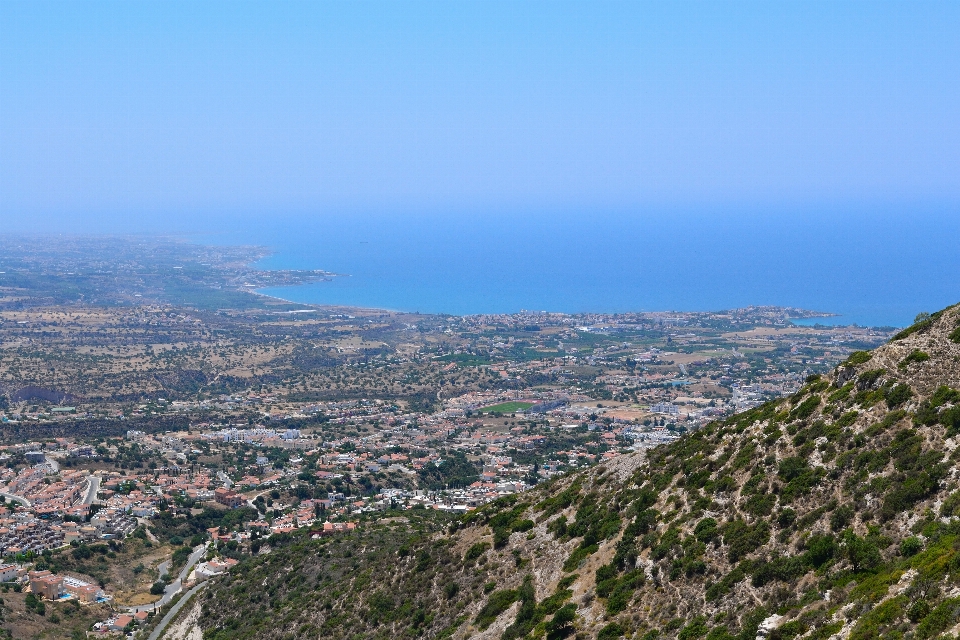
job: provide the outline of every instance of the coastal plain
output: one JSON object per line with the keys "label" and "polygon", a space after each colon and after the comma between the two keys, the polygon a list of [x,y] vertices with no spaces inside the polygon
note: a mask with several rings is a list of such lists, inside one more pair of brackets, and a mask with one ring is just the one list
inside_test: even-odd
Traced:
{"label": "coastal plain", "polygon": [[[338,277],[325,272],[261,272],[249,266],[265,249],[198,246],[171,239],[52,239],[45,243],[34,238],[19,245],[7,238],[0,269],[0,457],[5,463],[0,490],[11,498],[0,509],[0,548],[20,574],[2,625],[16,636],[70,637],[119,625],[145,635],[189,588],[265,553],[288,535],[340,536],[344,554],[354,531],[396,529],[382,549],[403,548],[409,531],[441,531],[489,503],[531,491],[538,485],[676,441],[712,422],[794,393],[807,379],[889,339],[892,328],[806,325],[827,313],[763,306],[711,312],[646,312],[611,314],[530,312],[460,316],[295,304],[255,293],[265,283],[315,281]],[[22,588],[61,579],[96,590],[95,602],[73,612],[79,597],[63,592],[63,601],[27,600]],[[142,609],[148,618],[126,620]]]}

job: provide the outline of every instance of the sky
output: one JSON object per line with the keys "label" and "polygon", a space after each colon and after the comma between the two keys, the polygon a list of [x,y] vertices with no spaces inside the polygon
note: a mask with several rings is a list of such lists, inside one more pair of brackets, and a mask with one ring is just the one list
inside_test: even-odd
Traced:
{"label": "sky", "polygon": [[431,212],[462,216],[531,211],[623,211],[811,207],[917,205],[952,208],[960,202],[960,2],[677,2],[404,2],[7,2],[0,3],[0,222],[6,229],[82,229],[108,222],[131,229],[158,223],[189,226],[195,220],[228,216],[320,215],[355,211],[395,214]]}

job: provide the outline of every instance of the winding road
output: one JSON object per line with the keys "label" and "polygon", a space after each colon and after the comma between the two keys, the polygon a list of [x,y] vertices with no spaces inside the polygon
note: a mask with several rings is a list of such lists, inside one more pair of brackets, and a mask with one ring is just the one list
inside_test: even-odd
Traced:
{"label": "winding road", "polygon": [[[149,604],[127,607],[127,611],[132,614],[142,611],[148,611],[155,610],[170,602],[174,596],[182,590],[182,584],[194,566],[203,556],[207,550],[208,542],[195,548],[189,557],[186,564],[179,574],[176,580],[166,586],[163,596],[157,601]],[[159,564],[158,569],[162,576],[169,568],[169,561]]]}
{"label": "winding road", "polygon": [[0,492],[0,496],[1,495],[7,498],[7,500],[15,501],[20,503],[27,507],[31,507],[32,505],[30,501],[23,497],[8,493],[4,492]]}
{"label": "winding road", "polygon": [[176,616],[180,610],[191,598],[195,594],[200,590],[207,585],[207,582],[201,582],[185,594],[171,609],[163,618],[147,639],[150,640],[158,640],[162,635],[165,629]]}

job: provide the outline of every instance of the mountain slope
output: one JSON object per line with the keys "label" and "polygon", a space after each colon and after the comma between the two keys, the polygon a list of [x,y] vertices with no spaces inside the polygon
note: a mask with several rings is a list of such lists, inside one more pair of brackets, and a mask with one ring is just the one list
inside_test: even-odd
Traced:
{"label": "mountain slope", "polygon": [[439,514],[408,514],[409,520],[366,525],[348,538],[310,541],[304,534],[272,540],[269,552],[243,562],[237,571],[206,591],[181,629],[206,638],[414,637],[489,638],[711,638],[933,638],[960,633],[960,391],[960,308],[953,307],[921,321],[872,353],[857,352],[830,377],[812,377],[799,393],[703,428],[671,445],[616,460],[492,504],[447,525]]}

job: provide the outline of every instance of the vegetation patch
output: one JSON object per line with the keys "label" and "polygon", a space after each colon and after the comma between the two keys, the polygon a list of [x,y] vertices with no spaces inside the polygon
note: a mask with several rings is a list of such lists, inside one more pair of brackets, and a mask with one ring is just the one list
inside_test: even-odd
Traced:
{"label": "vegetation patch", "polygon": [[900,369],[906,369],[910,364],[917,363],[927,362],[930,358],[929,354],[918,349],[915,349],[897,364]]}
{"label": "vegetation patch", "polygon": [[869,361],[872,357],[872,353],[869,351],[855,351],[849,355],[843,365],[855,366],[863,364]]}
{"label": "vegetation patch", "polygon": [[517,401],[511,401],[482,408],[478,411],[482,413],[493,413],[508,414],[526,410],[533,406],[533,403]]}

